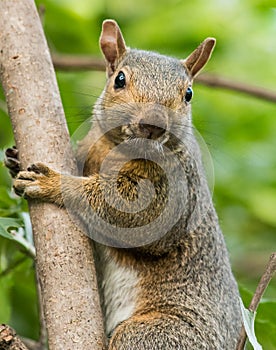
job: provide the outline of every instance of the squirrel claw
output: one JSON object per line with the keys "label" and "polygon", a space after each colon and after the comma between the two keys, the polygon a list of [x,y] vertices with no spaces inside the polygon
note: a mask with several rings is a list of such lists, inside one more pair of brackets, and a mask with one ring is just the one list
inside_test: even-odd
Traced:
{"label": "squirrel claw", "polygon": [[38,173],[33,172],[35,171],[31,171],[27,170],[29,171],[20,171],[17,176],[15,180],[33,181],[35,181],[38,177]]}
{"label": "squirrel claw", "polygon": [[25,190],[25,186],[23,186],[23,182],[24,182],[26,181],[22,181],[18,179],[16,180],[15,181],[15,182],[13,186],[13,189],[16,194],[21,197],[24,197]]}
{"label": "squirrel claw", "polygon": [[37,174],[41,173],[40,168],[37,164],[31,164],[31,165],[27,167],[27,171],[36,173]]}
{"label": "squirrel claw", "polygon": [[14,146],[11,148],[7,148],[5,152],[6,157],[13,158],[19,159],[18,158],[18,151],[16,147]]}
{"label": "squirrel claw", "polygon": [[11,170],[13,170],[19,172],[20,170],[20,163],[16,158],[8,157],[6,158],[5,158],[4,162],[6,167],[7,167]]}
{"label": "squirrel claw", "polygon": [[13,186],[15,193],[25,198],[36,198],[45,199],[49,193],[49,188],[51,188],[56,178],[57,184],[60,179],[59,174],[42,163],[36,163],[29,166],[26,171],[20,171],[14,181]]}
{"label": "squirrel claw", "polygon": [[13,183],[13,188],[16,194],[25,198],[39,198],[41,193],[43,184],[43,180],[46,179],[44,175],[38,172],[31,171],[29,170],[30,168],[29,167],[27,171],[20,171],[15,179]]}
{"label": "squirrel claw", "polygon": [[50,167],[49,169],[45,164],[38,162],[39,163],[32,164],[28,167],[28,171],[31,171],[36,173],[37,174],[49,175],[50,171]]}
{"label": "squirrel claw", "polygon": [[16,147],[14,146],[11,148],[6,149],[5,154],[4,165],[8,168],[10,173],[13,178],[15,178],[20,171],[21,169],[20,165],[20,161],[18,159],[18,151]]}
{"label": "squirrel claw", "polygon": [[49,176],[51,172],[50,168],[48,167],[44,164],[39,162],[39,163],[32,164],[26,169],[30,172],[33,172],[37,174],[41,174],[47,176]]}

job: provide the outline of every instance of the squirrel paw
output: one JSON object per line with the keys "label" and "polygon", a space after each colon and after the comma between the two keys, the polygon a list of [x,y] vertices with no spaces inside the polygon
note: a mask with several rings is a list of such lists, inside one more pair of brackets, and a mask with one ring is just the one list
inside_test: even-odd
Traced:
{"label": "squirrel paw", "polygon": [[13,186],[14,190],[16,194],[25,198],[38,198],[44,200],[50,200],[53,194],[53,189],[56,190],[59,188],[60,180],[60,174],[54,171],[42,163],[33,164],[27,168],[27,171],[20,171],[14,181]]}
{"label": "squirrel paw", "polygon": [[18,159],[18,151],[16,147],[14,146],[11,148],[6,149],[5,154],[4,165],[8,168],[10,173],[13,178],[15,178],[20,171],[21,170],[20,163]]}

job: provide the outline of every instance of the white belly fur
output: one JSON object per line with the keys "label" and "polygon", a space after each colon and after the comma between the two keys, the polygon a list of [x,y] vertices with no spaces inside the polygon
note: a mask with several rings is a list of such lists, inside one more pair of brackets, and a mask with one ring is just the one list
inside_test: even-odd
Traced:
{"label": "white belly fur", "polygon": [[106,334],[109,335],[119,323],[129,318],[133,313],[135,309],[138,292],[138,277],[136,271],[131,268],[117,264],[111,257],[105,261],[103,280],[102,284],[103,290],[105,309],[105,322]]}

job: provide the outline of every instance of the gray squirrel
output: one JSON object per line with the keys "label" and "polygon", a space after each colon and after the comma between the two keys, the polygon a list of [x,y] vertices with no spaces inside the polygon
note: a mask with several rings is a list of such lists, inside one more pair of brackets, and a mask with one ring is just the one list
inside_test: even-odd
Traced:
{"label": "gray squirrel", "polygon": [[65,207],[75,216],[91,238],[95,240],[95,256],[108,350],[130,350],[235,349],[242,323],[237,285],[231,271],[228,255],[211,197],[202,164],[200,150],[193,132],[191,117],[192,81],[209,59],[215,44],[215,39],[207,38],[184,61],[151,52],[127,48],[117,22],[107,19],[103,23],[100,44],[107,66],[107,83],[94,108],[92,128],[80,143],[77,157],[82,174],[78,176],[61,174],[41,163],[34,164],[24,171],[19,171],[16,149],[7,149],[6,154],[6,164],[15,178],[13,185],[16,193],[26,198],[34,198]]}

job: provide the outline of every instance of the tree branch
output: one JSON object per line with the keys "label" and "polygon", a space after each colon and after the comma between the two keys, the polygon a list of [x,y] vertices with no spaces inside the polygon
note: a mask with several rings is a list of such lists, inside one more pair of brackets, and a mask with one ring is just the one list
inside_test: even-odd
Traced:
{"label": "tree branch", "polygon": [[[20,160],[23,170],[31,163],[43,161],[58,170],[72,173],[76,173],[76,167],[70,147],[70,142],[51,59],[36,9],[33,0],[2,0],[0,18],[0,75],[13,127],[16,144],[19,151]],[[59,209],[55,206],[30,200],[29,204],[37,256],[37,269],[41,288],[44,313],[48,332],[50,350],[78,350],[89,349],[98,350],[103,348],[103,328],[92,252],[89,239],[70,220],[65,210]]]}
{"label": "tree branch", "polygon": [[238,82],[231,81],[225,78],[214,75],[208,74],[204,74],[197,76],[196,81],[201,84],[213,87],[216,87],[224,89],[231,90],[239,92],[262,99],[272,102],[276,102],[276,92],[268,90],[268,89],[247,84]]}
{"label": "tree branch", "polygon": [[1,326],[0,324],[0,349],[3,350],[29,350],[21,340],[16,334],[14,330],[10,327],[6,325],[2,324]]}
{"label": "tree branch", "polygon": [[[196,82],[203,85],[236,91],[245,94],[268,101],[272,102],[276,102],[276,92],[269,90],[265,88],[254,86],[248,84],[237,82],[232,81],[225,78],[210,74],[200,74],[196,79]],[[90,56],[73,55],[53,54],[52,58],[54,65],[57,70],[69,71],[92,70],[105,71],[105,65],[104,60]]]}
{"label": "tree branch", "polygon": [[90,56],[73,55],[57,54],[52,54],[52,59],[54,66],[57,70],[70,71],[75,70],[73,71],[92,70],[101,71],[105,71],[106,67],[105,63],[103,59]]}
{"label": "tree branch", "polygon": [[[249,311],[254,312],[257,310],[258,306],[263,295],[266,289],[276,270],[276,252],[274,252],[270,257],[269,261],[257,287],[250,304],[248,308]],[[240,335],[236,349],[237,350],[243,350],[244,348],[247,336],[245,330],[244,326],[243,325]]]}

